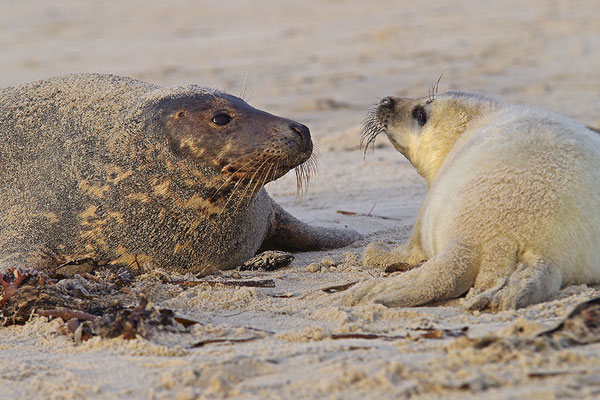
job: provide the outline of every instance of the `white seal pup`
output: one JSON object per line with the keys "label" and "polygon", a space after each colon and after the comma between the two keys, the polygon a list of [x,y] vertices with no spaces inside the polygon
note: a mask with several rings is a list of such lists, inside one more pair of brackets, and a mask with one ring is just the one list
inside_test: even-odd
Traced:
{"label": "white seal pup", "polygon": [[513,309],[544,301],[552,296],[562,287],[572,284],[595,284],[600,282],[600,135],[570,119],[536,107],[510,104],[489,96],[464,92],[446,92],[435,97],[413,98],[386,97],[374,107],[365,121],[363,137],[370,145],[379,133],[385,132],[395,148],[407,158],[428,183],[429,189],[408,242],[389,251],[380,243],[370,243],[364,251],[364,264],[410,270],[394,276],[362,282],[346,292],[343,302],[348,305],[374,301],[389,306],[415,306],[460,296],[469,291],[464,305],[471,309]]}

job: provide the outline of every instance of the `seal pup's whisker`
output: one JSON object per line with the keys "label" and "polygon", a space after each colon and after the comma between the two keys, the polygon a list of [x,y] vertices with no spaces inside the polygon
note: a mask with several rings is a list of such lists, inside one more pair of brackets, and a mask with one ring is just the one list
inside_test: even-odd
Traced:
{"label": "seal pup's whisker", "polygon": [[439,89],[439,85],[442,78],[446,70],[444,70],[440,75],[435,83],[433,83],[431,87],[429,89],[428,99],[426,103],[430,103],[434,101],[435,97],[438,93]]}
{"label": "seal pup's whisker", "polygon": [[[258,188],[263,187],[265,183],[263,181],[261,185],[257,185],[263,178],[266,173],[265,171],[267,171],[269,166],[273,164],[272,160],[267,159],[259,168],[260,173],[257,177],[257,179],[256,183],[252,188],[252,189],[249,193],[248,198],[250,198],[256,193]],[[266,168],[265,165],[268,161],[271,164],[267,164]],[[264,166],[264,171],[263,169]]]}
{"label": "seal pup's whisker", "polygon": [[245,100],[245,98],[247,86],[248,71],[246,69],[244,79],[239,97],[240,99]]}
{"label": "seal pup's whisker", "polygon": [[364,148],[364,156],[366,157],[367,152],[370,147],[375,148],[375,141],[378,135],[385,131],[385,127],[382,123],[378,121],[377,113],[378,107],[376,103],[369,111],[362,124],[361,129],[361,135],[360,146]]}
{"label": "seal pup's whisker", "polygon": [[269,172],[273,166],[274,162],[272,162],[266,167],[265,168],[263,173],[261,170],[261,174],[258,178],[255,185],[252,189],[248,198],[249,201],[257,192],[263,188],[267,181],[268,176]]}

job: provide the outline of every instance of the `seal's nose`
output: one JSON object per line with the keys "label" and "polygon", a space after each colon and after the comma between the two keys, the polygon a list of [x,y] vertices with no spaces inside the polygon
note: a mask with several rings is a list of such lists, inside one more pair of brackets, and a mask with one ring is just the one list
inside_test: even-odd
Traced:
{"label": "seal's nose", "polygon": [[389,108],[393,108],[395,104],[395,100],[391,97],[386,97],[380,101],[380,106],[382,107]]}
{"label": "seal's nose", "polygon": [[311,141],[310,132],[309,128],[305,125],[294,122],[289,125],[290,129],[299,135],[301,139],[303,144],[306,145]]}

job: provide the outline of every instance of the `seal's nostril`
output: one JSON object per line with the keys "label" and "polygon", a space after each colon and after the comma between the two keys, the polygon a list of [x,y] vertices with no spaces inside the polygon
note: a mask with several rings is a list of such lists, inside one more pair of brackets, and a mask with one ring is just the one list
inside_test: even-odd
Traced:
{"label": "seal's nostril", "polygon": [[290,128],[295,132],[299,134],[303,139],[307,139],[310,138],[310,131],[308,127],[304,125],[297,123],[292,123],[291,125],[290,123]]}
{"label": "seal's nostril", "polygon": [[385,98],[381,100],[380,105],[383,107],[391,108],[394,104],[395,103],[393,98],[391,97],[385,97]]}

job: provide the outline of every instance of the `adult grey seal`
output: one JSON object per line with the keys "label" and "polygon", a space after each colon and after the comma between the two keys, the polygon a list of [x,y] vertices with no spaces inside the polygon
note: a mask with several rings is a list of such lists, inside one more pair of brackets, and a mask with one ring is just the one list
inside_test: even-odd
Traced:
{"label": "adult grey seal", "polygon": [[379,133],[386,133],[395,148],[407,158],[428,183],[429,188],[408,243],[390,250],[380,243],[371,243],[364,251],[364,262],[368,265],[410,270],[389,278],[368,280],[350,289],[345,298],[346,305],[374,301],[390,306],[414,306],[459,296],[470,290],[465,304],[468,308],[513,309],[546,300],[567,284],[600,284],[600,169],[600,135],[572,120],[535,107],[509,104],[490,96],[463,92],[448,92],[434,97],[410,98],[388,97],[377,104],[366,119],[364,137],[371,143]]}
{"label": "adult grey seal", "polygon": [[98,74],[76,74],[0,89],[0,269],[25,266],[46,269],[69,261],[88,258],[126,264],[138,262],[178,271],[207,271],[235,267],[250,258],[260,249],[310,250],[345,246],[360,236],[354,231],[313,227],[301,222],[286,212],[269,197],[263,186],[306,162],[313,152],[309,129],[304,125],[257,110],[239,98],[216,90],[193,85],[162,87],[129,78]]}

